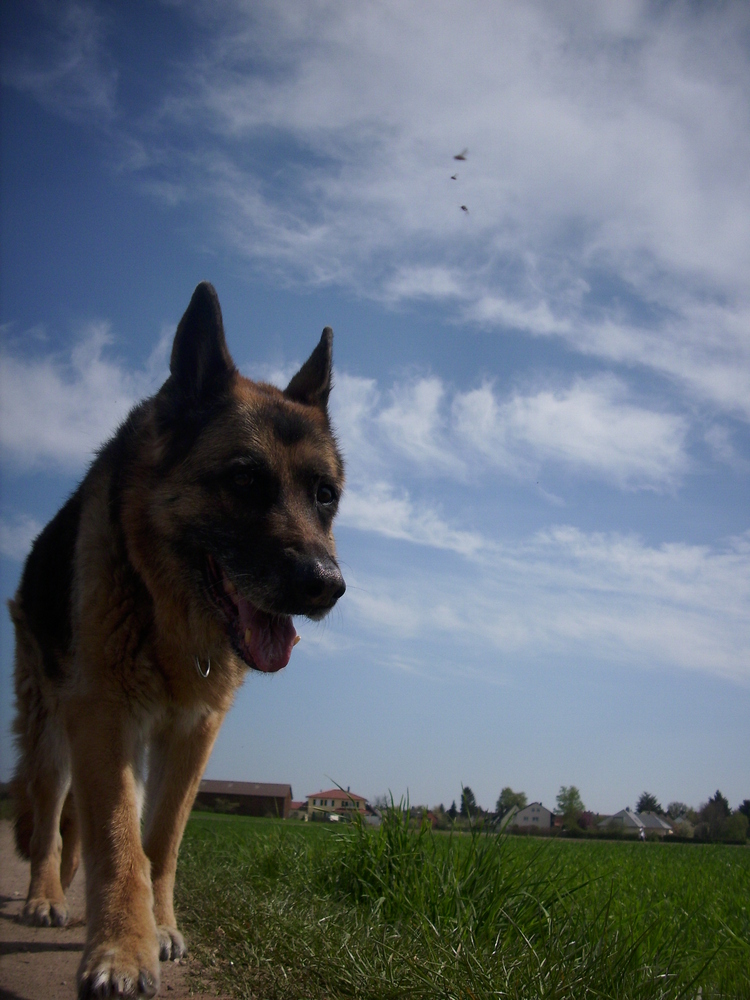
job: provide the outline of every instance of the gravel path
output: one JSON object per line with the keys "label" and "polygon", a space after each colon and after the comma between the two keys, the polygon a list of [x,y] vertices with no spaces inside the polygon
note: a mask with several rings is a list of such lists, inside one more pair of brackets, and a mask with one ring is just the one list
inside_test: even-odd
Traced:
{"label": "gravel path", "polygon": [[[72,914],[70,924],[64,928],[41,928],[26,926],[18,921],[28,889],[29,865],[18,857],[14,848],[11,824],[6,820],[0,822],[0,1000],[76,1000],[75,976],[85,941],[85,884],[83,871],[79,871],[67,894]],[[191,992],[189,972],[190,964],[190,959],[162,964],[159,997],[180,1000],[190,997],[201,997],[205,1000],[228,1000],[211,994]]]}

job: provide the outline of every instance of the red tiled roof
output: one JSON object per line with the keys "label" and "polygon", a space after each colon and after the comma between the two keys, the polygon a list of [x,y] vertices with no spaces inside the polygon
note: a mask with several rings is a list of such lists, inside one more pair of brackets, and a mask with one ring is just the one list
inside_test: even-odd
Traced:
{"label": "red tiled roof", "polygon": [[333,790],[321,791],[306,796],[308,800],[320,797],[325,798],[341,798],[345,800],[352,800],[366,802],[366,798],[347,791],[343,791],[340,789],[331,789]]}
{"label": "red tiled roof", "polygon": [[292,793],[291,784],[257,783],[235,781],[222,781],[207,779],[202,779],[198,791],[223,795],[237,795],[286,798],[287,794],[291,799]]}

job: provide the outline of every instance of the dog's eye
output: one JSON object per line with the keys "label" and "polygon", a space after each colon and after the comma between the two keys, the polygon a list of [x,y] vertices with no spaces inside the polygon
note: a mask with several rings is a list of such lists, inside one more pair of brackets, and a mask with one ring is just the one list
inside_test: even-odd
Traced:
{"label": "dog's eye", "polygon": [[321,484],[317,490],[316,498],[318,503],[322,506],[329,506],[335,501],[336,497],[334,490],[329,485]]}
{"label": "dog's eye", "polygon": [[252,485],[254,481],[253,475],[248,470],[237,470],[232,477],[232,481],[235,486],[240,489],[246,489]]}

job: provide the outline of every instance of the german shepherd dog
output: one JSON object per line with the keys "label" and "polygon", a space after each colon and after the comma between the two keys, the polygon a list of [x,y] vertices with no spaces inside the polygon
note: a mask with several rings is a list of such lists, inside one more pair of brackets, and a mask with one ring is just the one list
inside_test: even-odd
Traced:
{"label": "german shepherd dog", "polygon": [[287,664],[297,639],[292,616],[322,619],[346,590],[336,559],[332,523],[343,486],[343,464],[328,418],[333,332],[326,327],[315,350],[283,391],[240,376],[228,352],[217,294],[209,283],[198,284],[175,334],[168,378],[157,394],[136,406],[93,462],[82,484],[35,541],[10,610],[16,633],[15,683],[18,760],[14,778],[16,844],[31,861],[31,880],[23,917],[36,925],[64,925],[68,916],[64,892],[77,870],[81,844],[86,867],[87,941],[78,972],[78,997],[153,996],[159,987],[159,961],[182,956],[187,948],[174,920],[173,893],[178,849],[199,782],[224,717],[248,669],[275,673]]}

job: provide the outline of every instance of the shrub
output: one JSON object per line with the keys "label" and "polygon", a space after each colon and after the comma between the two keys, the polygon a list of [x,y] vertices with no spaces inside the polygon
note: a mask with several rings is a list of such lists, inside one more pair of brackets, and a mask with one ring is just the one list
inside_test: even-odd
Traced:
{"label": "shrub", "polygon": [[738,810],[730,815],[724,822],[722,828],[722,840],[744,843],[746,841],[749,823],[747,817]]}

